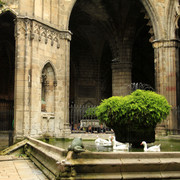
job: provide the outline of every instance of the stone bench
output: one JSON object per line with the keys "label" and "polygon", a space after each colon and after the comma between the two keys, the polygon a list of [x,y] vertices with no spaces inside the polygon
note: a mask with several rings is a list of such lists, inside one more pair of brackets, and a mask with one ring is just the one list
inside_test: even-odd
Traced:
{"label": "stone bench", "polygon": [[[93,126],[91,127],[99,128],[100,126],[99,120],[95,119],[82,119],[84,120],[80,120],[80,128],[88,128],[88,126]],[[106,127],[104,125],[103,123],[103,127]]]}

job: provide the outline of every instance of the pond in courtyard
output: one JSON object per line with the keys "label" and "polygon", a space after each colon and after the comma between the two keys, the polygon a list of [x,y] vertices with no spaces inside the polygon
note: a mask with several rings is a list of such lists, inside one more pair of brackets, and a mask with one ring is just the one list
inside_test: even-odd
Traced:
{"label": "pond in courtyard", "polygon": [[[161,140],[157,140],[153,143],[149,143],[148,146],[149,147],[155,145],[161,144],[161,152],[171,152],[180,151],[180,140],[159,139]],[[94,152],[112,152],[114,148],[110,147],[96,146],[95,144],[95,140],[83,140],[83,144],[86,150],[88,150]],[[42,140],[45,142],[50,144],[67,150],[69,145],[71,145],[72,140],[66,139],[49,139],[49,141]],[[130,145],[129,152],[143,152],[143,145],[142,148],[132,148]]]}

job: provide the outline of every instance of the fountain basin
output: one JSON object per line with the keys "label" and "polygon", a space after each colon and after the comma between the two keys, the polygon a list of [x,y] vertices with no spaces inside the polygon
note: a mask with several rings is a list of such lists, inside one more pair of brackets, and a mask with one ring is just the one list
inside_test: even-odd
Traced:
{"label": "fountain basin", "polygon": [[32,138],[28,137],[26,142],[23,147],[25,152],[30,158],[46,175],[50,179],[115,179],[142,179],[146,178],[153,179],[166,179],[170,178],[173,179],[180,178],[180,152],[157,152],[159,153],[151,152],[99,152],[93,152],[87,151],[80,153],[74,153],[73,151],[69,151],[69,152],[64,149],[53,146]]}

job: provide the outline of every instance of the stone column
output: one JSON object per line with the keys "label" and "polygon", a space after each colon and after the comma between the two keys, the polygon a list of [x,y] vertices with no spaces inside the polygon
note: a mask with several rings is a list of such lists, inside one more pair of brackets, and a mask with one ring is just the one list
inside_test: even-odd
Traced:
{"label": "stone column", "polygon": [[29,61],[30,63],[29,56],[30,50],[29,43],[30,25],[31,27],[30,21],[26,18],[20,18],[18,17],[15,22],[15,32],[16,44],[15,49],[16,47],[15,62],[15,96],[14,100],[15,102],[14,109],[15,115],[14,113],[15,127],[15,138],[21,138],[25,135],[29,135],[29,90],[28,86],[29,70]]}
{"label": "stone column", "polygon": [[154,41],[153,44],[155,57],[154,62],[155,60],[155,71],[156,85],[156,89],[157,93],[164,95],[168,101],[171,105],[172,106],[172,110],[171,112],[169,116],[165,122],[166,128],[171,129],[177,129],[177,111],[172,111],[176,108],[177,104],[177,75],[176,77],[177,69],[177,59],[177,55],[178,45],[176,40],[160,40],[158,41]]}
{"label": "stone column", "polygon": [[64,111],[64,118],[65,116],[64,123],[64,136],[67,137],[67,135],[71,133],[69,121],[69,96],[70,80],[70,46],[71,34],[70,32],[66,32],[64,35],[65,43],[65,68],[64,66],[65,70],[65,75],[64,79],[65,83],[65,95],[64,99],[65,101],[64,106],[65,104]]}
{"label": "stone column", "polygon": [[117,61],[113,61],[112,66],[112,95],[115,96],[124,96],[130,93],[130,89],[129,87],[131,83],[131,72],[132,66],[130,62],[122,62],[115,60]]}

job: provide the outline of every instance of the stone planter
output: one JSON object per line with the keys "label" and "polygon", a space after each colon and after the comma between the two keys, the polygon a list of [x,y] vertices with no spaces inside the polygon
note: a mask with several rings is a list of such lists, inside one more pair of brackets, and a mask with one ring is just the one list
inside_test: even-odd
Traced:
{"label": "stone planter", "polygon": [[142,141],[146,141],[148,143],[154,142],[155,140],[155,127],[134,126],[131,125],[127,126],[118,126],[118,125],[111,128],[114,130],[114,131],[116,138],[117,141],[123,142],[127,142],[132,143],[132,146],[135,147],[141,147],[140,144]]}

